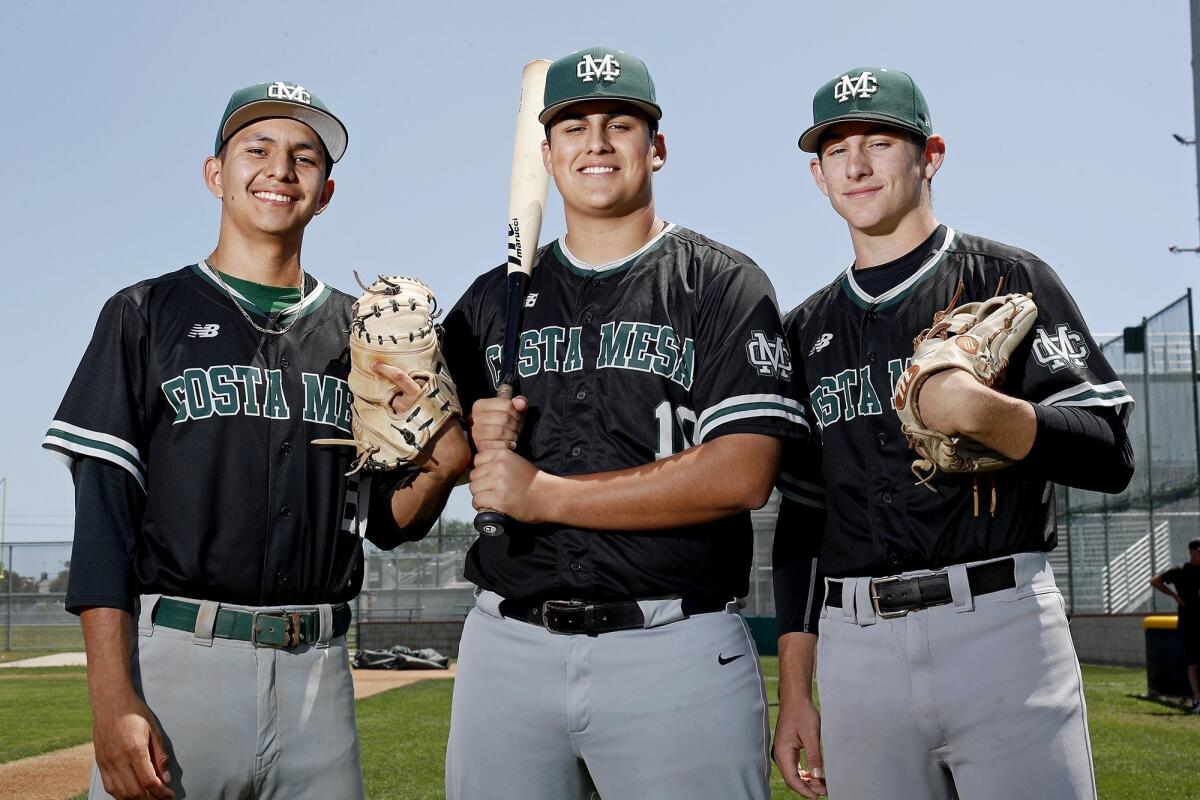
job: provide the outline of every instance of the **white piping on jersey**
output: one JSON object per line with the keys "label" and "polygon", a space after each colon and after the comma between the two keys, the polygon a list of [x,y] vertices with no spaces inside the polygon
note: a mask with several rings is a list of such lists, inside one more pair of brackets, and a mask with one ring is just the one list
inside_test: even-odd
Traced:
{"label": "white piping on jersey", "polygon": [[589,264],[581,260],[570,251],[566,243],[566,235],[562,236],[558,241],[560,249],[563,254],[572,265],[582,270],[597,272],[603,272],[621,266],[638,257],[649,249],[667,233],[676,227],[674,223],[666,223],[661,231],[635,252],[599,266]]}
{"label": "white piping on jersey", "polygon": [[1118,381],[1097,385],[1086,381],[1056,393],[1038,402],[1043,405],[1074,406],[1115,406],[1127,403],[1133,403],[1134,399],[1128,392],[1122,381]]}
{"label": "white piping on jersey", "polygon": [[[811,633],[808,626],[808,623],[817,589],[817,580],[818,559],[812,559],[811,571],[809,581],[809,590],[804,615],[802,618],[803,622],[802,632],[806,632]],[[825,589],[822,583],[822,589]]]}
{"label": "white piping on jersey", "polygon": [[54,419],[51,424],[50,428],[101,444],[108,444],[121,450],[130,457],[126,458],[100,447],[93,447],[56,436],[49,433],[43,438],[42,446],[49,445],[82,455],[93,456],[122,467],[131,473],[145,491],[145,466],[137,449],[125,441],[111,435],[86,429]]}
{"label": "white piping on jersey", "polygon": [[[808,431],[809,425],[799,402],[776,394],[754,394],[730,397],[705,410],[698,416],[695,427],[695,444],[703,443],[712,430],[727,422],[758,417],[780,417],[801,425]],[[739,406],[751,406],[743,410],[728,411]]]}
{"label": "white piping on jersey", "polygon": [[852,264],[845,273],[848,288],[860,299],[867,304],[876,304],[892,298],[904,292],[921,280],[932,269],[940,262],[957,235],[955,230],[947,226],[944,240],[939,247],[914,274],[904,281],[878,296],[874,297],[868,294],[858,286],[854,279],[854,268]]}
{"label": "white piping on jersey", "polygon": [[[298,313],[319,298],[325,287],[322,281],[314,276],[312,276],[315,283],[312,291],[304,294],[298,302],[280,311],[279,318]],[[208,277],[219,285],[223,285],[228,292],[240,302],[260,311],[255,303],[244,296],[233,287],[220,280],[207,265],[203,259],[195,266]]]}

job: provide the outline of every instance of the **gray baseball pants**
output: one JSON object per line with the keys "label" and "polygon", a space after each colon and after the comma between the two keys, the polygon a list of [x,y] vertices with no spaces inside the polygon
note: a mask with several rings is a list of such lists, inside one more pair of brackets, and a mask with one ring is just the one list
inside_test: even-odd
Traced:
{"label": "gray baseball pants", "polygon": [[897,798],[991,800],[1025,797],[1043,800],[1095,800],[1096,792],[1080,672],[1061,597],[1044,552],[1014,555],[1016,588],[971,597],[964,564],[947,568],[954,602],[890,619],[879,618],[870,603],[870,578],[848,578],[842,583],[842,608],[827,606],[823,609],[817,660],[817,677],[822,717],[822,740],[828,785],[831,797],[876,800]]}
{"label": "gray baseball pants", "polygon": [[[197,630],[191,633],[151,624],[150,615],[159,595],[143,595],[132,659],[134,687],[159,720],[170,761],[171,787],[179,799],[224,800],[303,798],[349,800],[363,797],[352,680],[344,637],[286,650],[256,647],[247,642],[212,637],[217,603],[205,603],[197,619]],[[107,798],[98,769],[94,766],[89,798]],[[315,606],[284,606],[285,611],[311,611]]]}
{"label": "gray baseball pants", "polygon": [[769,795],[767,700],[754,642],[734,602],[721,612],[683,616],[677,600],[641,601],[649,627],[592,636],[556,634],[534,625],[499,615],[500,596],[482,591],[464,627],[457,667],[446,766],[447,800],[638,800],[765,800]]}

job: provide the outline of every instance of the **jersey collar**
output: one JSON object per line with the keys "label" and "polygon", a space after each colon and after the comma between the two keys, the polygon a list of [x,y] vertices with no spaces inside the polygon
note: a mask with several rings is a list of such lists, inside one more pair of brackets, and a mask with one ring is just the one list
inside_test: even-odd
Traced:
{"label": "jersey collar", "polygon": [[[313,280],[312,286],[298,302],[280,311],[275,321],[281,321],[294,314],[306,316],[322,305],[332,292],[321,280],[307,273]],[[217,279],[210,268],[202,260],[191,266],[192,270],[220,294],[230,296],[243,308],[248,312],[264,319],[270,319],[270,316],[230,284],[228,290]]]}
{"label": "jersey collar", "polygon": [[946,254],[959,237],[959,232],[947,226],[943,242],[917,270],[914,274],[904,281],[878,296],[872,296],[859,287],[854,278],[854,269],[852,264],[843,274],[841,282],[844,293],[860,308],[874,307],[879,309],[891,307],[903,300],[921,283],[932,274],[935,268],[944,258]]}
{"label": "jersey collar", "polygon": [[659,246],[667,233],[677,227],[672,223],[666,223],[661,231],[635,252],[604,265],[594,266],[580,260],[568,249],[564,236],[555,241],[554,246],[555,252],[561,262],[569,269],[576,274],[585,277],[589,277],[613,274],[629,268],[643,255]]}

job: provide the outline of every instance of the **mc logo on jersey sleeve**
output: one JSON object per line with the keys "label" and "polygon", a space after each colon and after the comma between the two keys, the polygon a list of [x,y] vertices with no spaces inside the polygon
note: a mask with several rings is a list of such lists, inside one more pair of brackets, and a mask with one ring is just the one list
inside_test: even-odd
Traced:
{"label": "mc logo on jersey sleeve", "polygon": [[1040,326],[1035,329],[1032,345],[1032,352],[1038,364],[1046,368],[1051,372],[1056,372],[1070,366],[1085,368],[1090,351],[1083,335],[1066,324],[1059,324],[1053,333],[1048,332],[1046,328]]}
{"label": "mc logo on jersey sleeve", "polygon": [[793,369],[790,351],[783,336],[778,334],[770,336],[759,330],[754,330],[746,346],[747,360],[760,376],[773,376],[784,381],[790,381]]}

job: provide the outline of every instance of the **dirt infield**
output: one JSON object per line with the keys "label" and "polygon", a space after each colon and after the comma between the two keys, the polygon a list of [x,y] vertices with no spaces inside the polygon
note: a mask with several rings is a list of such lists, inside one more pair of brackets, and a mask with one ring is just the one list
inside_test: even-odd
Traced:
{"label": "dirt infield", "polygon": [[[91,743],[11,762],[0,764],[0,800],[64,800],[87,790],[94,756]],[[355,700],[427,679],[453,678],[455,671],[453,666],[448,670],[419,670],[403,671],[381,670],[353,670]]]}

